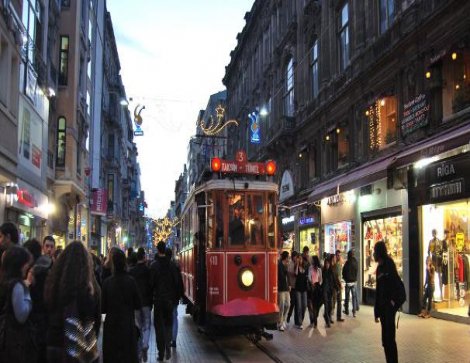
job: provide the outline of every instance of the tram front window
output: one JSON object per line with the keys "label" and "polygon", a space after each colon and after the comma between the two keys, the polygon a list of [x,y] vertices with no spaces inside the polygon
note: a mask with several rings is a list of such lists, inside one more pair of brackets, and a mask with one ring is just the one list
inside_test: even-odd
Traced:
{"label": "tram front window", "polygon": [[262,195],[248,195],[247,200],[248,208],[248,215],[247,224],[248,234],[247,239],[248,237],[249,244],[254,245],[262,246],[264,243],[264,221],[265,217],[264,212],[263,198]]}
{"label": "tram front window", "polygon": [[240,194],[228,195],[229,213],[229,243],[232,245],[243,245],[245,240],[245,220],[243,200],[243,196]]}

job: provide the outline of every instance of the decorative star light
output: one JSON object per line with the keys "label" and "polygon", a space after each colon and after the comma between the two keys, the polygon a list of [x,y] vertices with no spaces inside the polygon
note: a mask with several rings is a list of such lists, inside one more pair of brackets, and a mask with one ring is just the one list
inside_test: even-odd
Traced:
{"label": "decorative star light", "polygon": [[237,120],[231,120],[224,122],[225,110],[222,105],[218,105],[216,109],[216,117],[217,121],[214,121],[214,118],[210,115],[208,125],[205,125],[203,118],[200,120],[199,124],[204,134],[210,136],[214,136],[221,132],[224,128],[231,124],[238,126],[239,124]]}

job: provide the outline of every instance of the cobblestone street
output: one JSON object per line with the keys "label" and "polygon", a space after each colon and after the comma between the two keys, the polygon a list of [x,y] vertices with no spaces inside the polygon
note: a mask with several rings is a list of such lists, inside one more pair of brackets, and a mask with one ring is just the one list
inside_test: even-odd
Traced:
{"label": "cobblestone street", "polygon": [[[312,362],[319,363],[344,363],[348,362],[369,363],[384,362],[385,360],[380,341],[380,324],[374,324],[372,307],[362,306],[357,318],[345,317],[345,322],[335,324],[329,329],[325,329],[323,322],[319,323],[318,330],[311,327],[300,330],[291,325],[285,332],[274,332],[274,339],[270,342],[262,340],[261,345],[267,348],[271,354],[277,357],[278,361],[292,363]],[[437,319],[421,319],[411,315],[401,314],[397,336],[399,355],[399,361],[403,363],[454,363],[461,362],[470,363],[470,326]],[[199,333],[190,316],[184,314],[184,307],[180,307],[178,346],[173,352],[171,362],[270,362],[274,361],[243,336],[219,338],[216,344],[203,334]],[[150,362],[156,362],[156,349],[153,331],[152,333]],[[304,326],[308,325],[305,319]]]}

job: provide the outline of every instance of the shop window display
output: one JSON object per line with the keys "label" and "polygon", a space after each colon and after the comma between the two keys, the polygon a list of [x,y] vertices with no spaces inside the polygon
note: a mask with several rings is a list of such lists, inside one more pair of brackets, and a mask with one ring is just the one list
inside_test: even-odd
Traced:
{"label": "shop window display", "polygon": [[364,274],[363,279],[363,285],[368,288],[375,289],[376,287],[376,274],[377,262],[374,261],[373,254],[374,246],[376,242],[383,240],[387,246],[387,250],[394,261],[401,279],[403,276],[402,239],[402,216],[383,217],[369,220],[363,222],[363,270]]}
{"label": "shop window display", "polygon": [[303,249],[306,245],[309,249],[309,254],[312,256],[316,255],[320,257],[318,238],[318,228],[316,227],[314,228],[301,229],[299,234],[300,240],[300,251],[303,251]]}
{"label": "shop window display", "polygon": [[433,299],[434,303],[434,309],[440,312],[462,316],[467,316],[470,299],[469,289],[470,279],[470,222],[468,218],[470,214],[469,200],[459,201],[422,206],[422,249],[423,253],[422,260],[422,276],[425,277],[425,263],[427,256],[431,257],[435,269],[434,280],[435,286]]}
{"label": "shop window display", "polygon": [[324,226],[325,236],[324,242],[325,242],[324,252],[331,254],[335,253],[336,250],[340,250],[343,261],[346,261],[347,257],[347,253],[351,248],[351,231],[352,223],[348,221],[341,222],[332,224],[327,224]]}

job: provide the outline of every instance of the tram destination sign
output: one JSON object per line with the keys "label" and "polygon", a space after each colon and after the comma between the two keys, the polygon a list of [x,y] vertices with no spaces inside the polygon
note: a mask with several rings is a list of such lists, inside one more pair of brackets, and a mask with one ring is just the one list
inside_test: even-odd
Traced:
{"label": "tram destination sign", "polygon": [[266,162],[248,162],[244,151],[238,151],[235,160],[226,160],[218,158],[212,158],[211,163],[211,171],[218,172],[230,174],[241,174],[264,175],[274,175],[276,168],[276,164],[274,161],[270,160]]}

